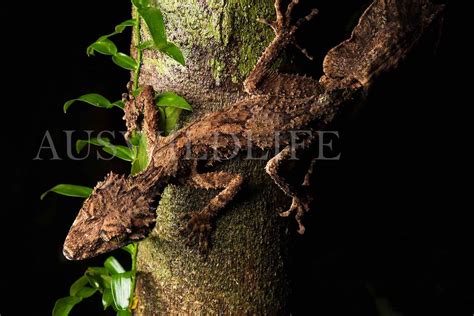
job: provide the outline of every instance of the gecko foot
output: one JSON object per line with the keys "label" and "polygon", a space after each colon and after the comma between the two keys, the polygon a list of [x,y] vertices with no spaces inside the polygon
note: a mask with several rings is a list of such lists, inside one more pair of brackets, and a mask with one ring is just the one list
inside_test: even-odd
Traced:
{"label": "gecko foot", "polygon": [[182,218],[184,220],[188,219],[187,223],[180,230],[180,234],[183,236],[188,237],[186,244],[187,246],[191,246],[197,242],[198,246],[199,253],[205,253],[209,250],[210,244],[210,238],[213,231],[213,218],[206,211],[200,211],[202,212],[197,212],[190,215],[188,214],[183,215]]}
{"label": "gecko foot", "polygon": [[292,18],[294,9],[301,0],[292,0],[289,4],[285,12],[282,11],[282,7],[281,0],[275,0],[276,20],[274,21],[269,21],[265,19],[258,19],[258,21],[271,27],[278,37],[285,38],[296,46],[308,59],[313,60],[313,57],[309,54],[307,50],[296,44],[294,36],[296,32],[304,23],[309,21],[313,19],[319,12],[317,8],[312,9],[310,13],[304,17],[299,19],[295,22],[292,22]]}
{"label": "gecko foot", "polygon": [[303,224],[303,218],[305,214],[305,213],[309,212],[310,208],[310,203],[309,199],[308,201],[294,197],[291,205],[289,209],[285,212],[280,213],[281,218],[282,217],[288,217],[293,214],[295,214],[295,218],[297,222],[299,227],[298,232],[300,234],[304,234],[305,230],[305,226]]}

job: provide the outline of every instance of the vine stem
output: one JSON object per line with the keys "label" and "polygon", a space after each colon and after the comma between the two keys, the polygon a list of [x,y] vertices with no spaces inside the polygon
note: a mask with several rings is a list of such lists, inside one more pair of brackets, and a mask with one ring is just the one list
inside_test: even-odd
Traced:
{"label": "vine stem", "polygon": [[132,266],[131,270],[132,276],[132,282],[131,295],[130,300],[129,300],[131,304],[134,304],[134,296],[136,285],[136,279],[137,265],[138,245],[137,243],[134,243],[133,251],[132,256]]}
{"label": "vine stem", "polygon": [[141,42],[141,22],[140,15],[137,8],[134,8],[134,13],[136,21],[136,23],[134,27],[134,44],[136,51],[136,56],[137,66],[135,70],[134,69],[133,80],[133,91],[136,91],[139,87],[139,78],[141,70],[143,54],[143,51],[139,46]]}

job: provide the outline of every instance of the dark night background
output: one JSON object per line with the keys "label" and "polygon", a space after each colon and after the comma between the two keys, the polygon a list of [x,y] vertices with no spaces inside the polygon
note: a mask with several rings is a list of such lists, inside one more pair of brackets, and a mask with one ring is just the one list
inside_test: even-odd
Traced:
{"label": "dark night background", "polygon": [[[374,306],[375,298],[393,312],[382,315],[472,315],[474,311],[474,278],[472,210],[464,200],[469,196],[467,170],[464,165],[468,145],[462,111],[469,103],[460,98],[466,92],[457,73],[466,61],[460,54],[464,46],[454,35],[458,33],[452,8],[448,4],[445,27],[436,54],[428,54],[421,49],[395,73],[385,77],[375,88],[366,107],[354,118],[345,121],[341,133],[342,161],[322,163],[318,173],[318,208],[310,218],[306,235],[298,240],[295,253],[293,314],[346,315],[378,315]],[[85,93],[98,92],[113,100],[119,99],[128,79],[127,71],[119,69],[106,56],[86,57],[85,48],[99,36],[110,32],[114,25],[130,17],[128,1],[105,0],[99,1],[85,0],[67,7],[47,2],[38,2],[2,12],[2,18],[10,12],[19,12],[18,29],[12,24],[4,26],[3,52],[4,78],[9,82],[3,94],[2,132],[7,142],[2,152],[7,177],[4,181],[1,216],[2,230],[2,294],[0,304],[0,315],[49,315],[56,299],[68,294],[69,285],[82,274],[87,266],[100,265],[104,258],[82,262],[68,262],[61,254],[62,243],[81,203],[80,199],[62,197],[52,194],[43,201],[38,200],[41,193],[60,182],[92,186],[110,170],[126,172],[128,165],[117,160],[99,161],[92,158],[82,161],[68,160],[64,130],[123,130],[120,110],[105,111],[81,105],[73,106],[66,116],[62,111],[63,102]],[[345,27],[364,1],[318,1],[321,14],[311,35],[315,55],[320,56],[347,35]],[[46,130],[51,133],[62,161],[33,161]],[[99,298],[80,304],[71,315],[102,315]],[[130,34],[115,38],[122,50],[127,52]],[[85,136],[77,132],[75,138]]]}

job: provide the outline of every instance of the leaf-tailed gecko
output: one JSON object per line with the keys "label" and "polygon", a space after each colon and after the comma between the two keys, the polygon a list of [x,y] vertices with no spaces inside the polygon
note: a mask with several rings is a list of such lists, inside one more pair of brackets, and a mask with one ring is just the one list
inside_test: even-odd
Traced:
{"label": "leaf-tailed gecko", "polygon": [[[297,152],[308,151],[314,142],[313,137],[302,138],[302,144],[296,147],[290,146],[291,131],[304,129],[316,131],[322,129],[347,108],[363,102],[371,84],[378,75],[395,68],[422,36],[441,22],[443,7],[431,4],[428,0],[375,0],[363,14],[349,39],[330,50],[324,60],[324,75],[318,80],[299,75],[279,73],[271,69],[279,56],[288,46],[295,43],[295,34],[302,25],[317,15],[318,11],[314,9],[305,17],[294,21],[293,10],[300,0],[292,0],[284,10],[280,0],[275,0],[276,21],[261,21],[273,28],[275,36],[244,83],[244,89],[250,95],[221,111],[208,114],[168,137],[160,137],[157,124],[158,120],[152,87],[145,87],[138,97],[127,100],[125,108],[125,118],[129,133],[139,130],[147,136],[150,161],[148,167],[138,175],[128,177],[112,173],[96,185],[91,195],[84,203],[66,238],[63,252],[68,259],[77,260],[88,258],[113,250],[146,237],[154,227],[156,214],[153,205],[168,184],[184,181],[197,188],[222,189],[201,211],[193,213],[182,231],[198,241],[201,249],[206,249],[216,216],[238,192],[244,181],[242,175],[223,172],[199,173],[196,160],[186,158],[208,156],[207,163],[219,162],[213,153],[218,150],[220,158],[247,150],[249,142],[252,147],[266,149],[273,148],[277,145],[284,149],[267,162],[266,171],[275,182],[293,201],[289,210],[283,216],[295,215],[301,233],[305,232],[301,217],[309,210],[312,196],[308,176],[298,185],[292,185],[280,171],[283,162]],[[308,175],[312,172],[315,160],[309,160],[308,165]],[[280,133],[278,139],[274,137],[276,130]],[[296,45],[307,56],[307,51]]]}

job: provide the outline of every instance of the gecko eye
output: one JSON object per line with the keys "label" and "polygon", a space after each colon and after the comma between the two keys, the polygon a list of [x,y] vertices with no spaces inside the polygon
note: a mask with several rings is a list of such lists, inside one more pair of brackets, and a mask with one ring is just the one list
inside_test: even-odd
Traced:
{"label": "gecko eye", "polygon": [[87,223],[89,223],[95,220],[96,218],[96,216],[91,216],[85,219],[86,224]]}
{"label": "gecko eye", "polygon": [[100,237],[103,241],[108,242],[112,239],[112,236],[107,232],[103,230],[102,229],[99,233]]}

